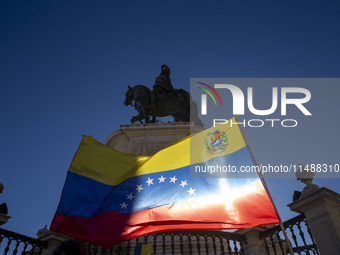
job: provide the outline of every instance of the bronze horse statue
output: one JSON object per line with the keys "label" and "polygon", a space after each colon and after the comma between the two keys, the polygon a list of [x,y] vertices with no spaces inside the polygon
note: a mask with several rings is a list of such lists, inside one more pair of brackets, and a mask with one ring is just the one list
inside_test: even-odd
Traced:
{"label": "bronze horse statue", "polygon": [[[151,93],[155,93],[145,86],[141,85],[137,85],[132,87],[128,86],[128,90],[126,93],[126,97],[124,103],[127,106],[131,105],[134,106],[139,114],[131,119],[131,123],[138,121],[143,124],[143,120],[147,123],[155,123],[157,117],[165,117],[172,116],[175,122],[190,122],[190,107],[192,107],[192,113],[196,116],[192,116],[192,120],[198,125],[204,126],[199,119],[197,113],[197,105],[192,100],[190,94],[186,91],[182,89],[175,89],[173,93],[169,94],[161,93],[156,93],[156,100],[153,104],[151,98]],[[136,103],[133,105],[133,100]]]}

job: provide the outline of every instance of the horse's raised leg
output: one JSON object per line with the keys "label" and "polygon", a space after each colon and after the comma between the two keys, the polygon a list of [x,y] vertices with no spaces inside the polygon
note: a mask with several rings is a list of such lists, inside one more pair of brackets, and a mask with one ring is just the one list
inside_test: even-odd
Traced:
{"label": "horse's raised leg", "polygon": [[139,115],[132,117],[132,119],[130,121],[132,124],[136,122],[137,121],[138,121],[142,124],[145,124],[141,121],[145,118],[140,114]]}

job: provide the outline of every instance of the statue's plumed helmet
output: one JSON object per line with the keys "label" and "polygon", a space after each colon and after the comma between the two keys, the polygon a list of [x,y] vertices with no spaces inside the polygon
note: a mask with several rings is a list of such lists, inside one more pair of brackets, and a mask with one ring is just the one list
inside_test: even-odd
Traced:
{"label": "statue's plumed helmet", "polygon": [[166,75],[170,76],[171,72],[169,67],[167,65],[163,64],[161,67],[162,71],[162,73],[166,74]]}

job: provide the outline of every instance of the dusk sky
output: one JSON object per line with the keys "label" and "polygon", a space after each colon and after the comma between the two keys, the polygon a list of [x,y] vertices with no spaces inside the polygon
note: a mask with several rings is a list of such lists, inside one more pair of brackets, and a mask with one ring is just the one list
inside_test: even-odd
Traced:
{"label": "dusk sky", "polygon": [[[89,135],[103,143],[110,133],[129,123],[132,116],[137,114],[134,109],[123,105],[128,85],[142,84],[151,88],[160,72],[161,64],[170,66],[172,86],[190,91],[190,78],[340,78],[340,2],[315,0],[260,1],[63,1],[1,1],[0,6],[0,74],[1,164],[0,181],[6,187],[0,197],[0,204],[6,201],[11,219],[2,228],[34,237],[39,229],[50,224],[58,205],[68,168],[81,140],[83,135]],[[308,106],[314,116],[302,120],[297,129],[254,130],[245,127],[244,133],[258,163],[313,163],[340,164],[339,151],[339,87],[321,83],[311,85],[312,100]],[[266,180],[270,192],[281,217],[284,221],[296,215],[286,205],[291,202],[294,190],[302,190],[304,185],[295,179],[271,178]],[[315,179],[314,184],[340,192],[339,179]]]}

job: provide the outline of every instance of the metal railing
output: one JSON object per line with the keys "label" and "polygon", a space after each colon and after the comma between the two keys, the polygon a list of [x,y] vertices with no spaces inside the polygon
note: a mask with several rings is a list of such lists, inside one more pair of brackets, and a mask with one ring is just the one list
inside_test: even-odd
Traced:
{"label": "metal railing", "polygon": [[242,235],[234,233],[218,231],[188,231],[185,230],[181,231],[176,231],[157,233],[148,235],[128,241],[110,248],[104,248],[88,244],[86,244],[88,253],[92,255],[103,254],[107,255],[116,254],[134,254],[134,250],[136,243],[152,245],[152,249],[151,254],[170,254],[174,255],[181,254],[208,254],[218,254],[239,255],[243,255],[244,251],[242,246],[242,242],[245,242],[245,237]]}
{"label": "metal railing", "polygon": [[[176,231],[157,233],[147,235],[123,243],[110,248],[104,248],[89,244],[85,245],[89,255],[110,255],[114,254],[125,255],[133,254],[136,243],[152,245],[152,249],[151,254],[170,254],[174,255],[185,254],[213,254],[244,255],[244,249],[243,245],[247,242],[245,236],[240,234],[228,232],[207,230],[203,231],[195,231],[184,230],[180,231]],[[0,254],[8,255],[10,254],[35,255],[42,254],[44,248],[47,248],[47,243],[33,238],[0,228]],[[293,247],[294,254],[320,255],[319,253],[304,215],[300,215],[283,223],[288,235],[289,240]],[[279,225],[260,233],[260,239],[264,241],[266,251],[268,255],[274,255],[289,254],[286,241]]]}
{"label": "metal railing", "polygon": [[[319,252],[316,245],[309,227],[303,214],[301,214],[283,223],[283,225],[287,232],[288,238],[293,248],[294,254],[319,255]],[[264,241],[266,250],[268,255],[275,254],[275,255],[286,254],[291,254],[288,250],[287,244],[282,231],[279,225],[278,225],[260,234],[260,239]]]}
{"label": "metal railing", "polygon": [[38,254],[42,254],[42,252],[43,248],[47,247],[47,243],[27,236],[23,235],[10,231],[0,228],[0,254],[6,255],[13,254],[13,255],[20,254],[24,255],[29,254],[35,255]]}

